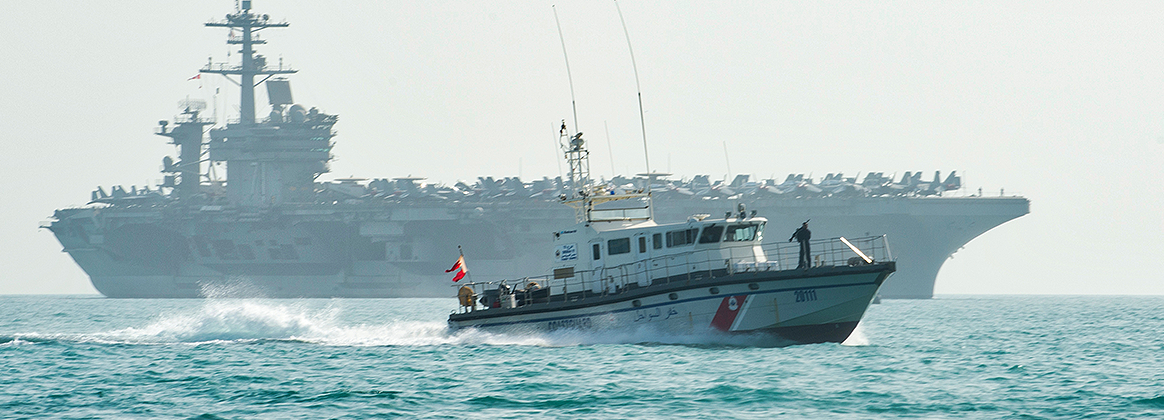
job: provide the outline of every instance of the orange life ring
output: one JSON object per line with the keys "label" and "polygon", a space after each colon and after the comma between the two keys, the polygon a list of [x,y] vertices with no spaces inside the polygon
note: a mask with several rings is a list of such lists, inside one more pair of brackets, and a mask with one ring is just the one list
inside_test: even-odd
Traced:
{"label": "orange life ring", "polygon": [[461,306],[472,307],[476,305],[476,300],[477,296],[471,288],[467,286],[462,286],[458,292],[458,298]]}

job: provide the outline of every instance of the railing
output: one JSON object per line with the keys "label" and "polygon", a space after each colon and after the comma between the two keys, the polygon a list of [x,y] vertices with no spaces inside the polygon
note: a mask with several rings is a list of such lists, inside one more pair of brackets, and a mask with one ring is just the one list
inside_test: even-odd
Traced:
{"label": "railing", "polygon": [[[459,293],[462,304],[457,311],[461,313],[490,308],[508,308],[553,302],[576,301],[618,294],[642,288],[666,286],[673,283],[697,281],[749,272],[795,270],[799,259],[799,243],[772,243],[761,246],[767,260],[758,262],[753,247],[734,247],[692,251],[679,254],[661,256],[629,263],[590,270],[496,281],[464,284]],[[810,241],[811,267],[854,266],[893,260],[886,236],[882,235],[846,240],[869,259],[869,263],[839,238]]]}

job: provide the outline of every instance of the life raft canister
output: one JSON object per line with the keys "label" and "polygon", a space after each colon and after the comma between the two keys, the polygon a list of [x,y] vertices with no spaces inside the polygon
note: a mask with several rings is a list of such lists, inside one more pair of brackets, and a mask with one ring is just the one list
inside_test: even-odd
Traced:
{"label": "life raft canister", "polygon": [[458,292],[458,298],[461,306],[472,307],[476,305],[476,300],[477,296],[471,288],[467,286],[462,286]]}

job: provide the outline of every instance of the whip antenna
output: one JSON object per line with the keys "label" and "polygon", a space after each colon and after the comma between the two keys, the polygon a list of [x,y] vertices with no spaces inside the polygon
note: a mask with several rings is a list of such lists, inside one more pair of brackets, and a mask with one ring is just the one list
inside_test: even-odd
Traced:
{"label": "whip antenna", "polygon": [[[560,143],[560,139],[555,137],[554,153],[556,156],[562,146],[563,147]],[[561,159],[555,158],[556,163],[557,161],[559,172],[559,180],[564,177],[562,170]],[[560,134],[556,132],[557,129],[551,123],[551,128],[556,134]],[[558,185],[559,189],[564,187],[562,185]],[[564,119],[562,125],[565,125]]]}
{"label": "whip antenna", "polygon": [[726,168],[728,173],[727,175],[727,179],[731,179],[732,175],[732,172],[730,168],[730,161],[728,151],[728,149],[726,145],[726,141],[723,141],[723,146],[725,154],[725,158]]}
{"label": "whip antenna", "polygon": [[564,37],[556,10],[556,6],[552,6],[553,11],[562,46],[570,88],[571,96],[571,101],[573,112],[575,127],[574,133],[579,132],[578,127],[578,122],[576,104],[574,90],[572,82],[572,78],[569,66],[568,57],[564,41]]}
{"label": "whip antenna", "polygon": [[[649,163],[649,156],[645,131],[645,120],[642,102],[641,88],[637,71],[637,65],[634,60],[633,51],[630,40],[626,24],[617,1],[615,1],[616,9],[623,27],[625,36],[627,41],[635,77],[639,108],[640,108],[640,121],[643,139],[644,152],[644,156],[648,174],[653,173]],[[647,191],[649,194],[651,187],[651,175],[648,175],[649,180],[647,184]]]}
{"label": "whip antenna", "polygon": [[613,158],[614,158],[610,139],[608,126],[607,121],[604,120],[604,126],[607,140],[608,144],[608,152],[610,156],[610,161],[612,172],[612,178],[618,175],[616,171],[614,165]]}

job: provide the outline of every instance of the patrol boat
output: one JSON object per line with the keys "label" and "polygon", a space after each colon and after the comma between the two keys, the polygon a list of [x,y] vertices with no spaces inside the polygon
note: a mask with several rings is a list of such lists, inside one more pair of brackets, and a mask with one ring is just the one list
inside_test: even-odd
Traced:
{"label": "patrol boat", "polygon": [[841,237],[813,242],[811,248],[819,250],[808,268],[791,268],[799,260],[798,245],[761,243],[767,219],[748,212],[743,204],[718,219],[702,213],[680,223],[659,224],[654,221],[650,190],[612,190],[588,182],[588,154],[580,132],[569,137],[563,124],[561,141],[570,169],[571,194],[559,199],[574,209],[576,225],[553,233],[553,273],[535,277],[465,284],[458,291],[459,308],[447,319],[451,329],[473,328],[519,332],[542,332],[568,328],[600,330],[645,327],[668,333],[699,333],[705,331],[770,334],[778,338],[778,345],[841,342],[851,334],[887,278],[896,270],[885,235],[850,240]]}

